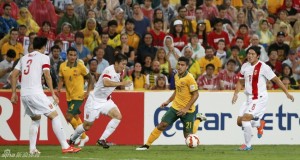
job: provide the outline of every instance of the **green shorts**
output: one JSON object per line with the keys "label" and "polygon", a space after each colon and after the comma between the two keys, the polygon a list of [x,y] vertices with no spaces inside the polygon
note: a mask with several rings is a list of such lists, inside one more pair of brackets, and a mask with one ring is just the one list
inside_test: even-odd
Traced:
{"label": "green shorts", "polygon": [[186,113],[186,115],[182,116],[177,116],[177,109],[176,111],[173,107],[169,107],[171,108],[166,112],[162,118],[162,122],[165,122],[169,124],[167,125],[172,125],[179,117],[182,123],[183,123],[184,127],[183,131],[186,133],[191,133],[193,132],[193,128],[195,117],[195,112],[193,113]]}
{"label": "green shorts", "polygon": [[72,100],[67,102],[68,106],[68,109],[67,113],[69,113],[73,115],[76,115],[81,113],[81,111],[79,109],[83,102],[83,100]]}

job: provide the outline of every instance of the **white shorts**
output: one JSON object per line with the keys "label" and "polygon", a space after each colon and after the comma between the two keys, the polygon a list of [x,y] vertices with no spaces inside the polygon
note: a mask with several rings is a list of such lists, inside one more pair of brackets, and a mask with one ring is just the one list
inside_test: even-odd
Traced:
{"label": "white shorts", "polygon": [[262,96],[259,96],[259,98],[255,100],[252,100],[252,98],[248,98],[246,102],[244,102],[242,106],[240,108],[239,112],[239,116],[242,117],[245,113],[253,115],[254,119],[262,119],[263,116],[265,112],[268,99],[268,96],[266,95]]}
{"label": "white shorts", "polygon": [[104,102],[98,102],[91,96],[89,96],[87,100],[84,108],[84,112],[85,116],[84,115],[84,120],[89,122],[93,122],[96,121],[94,120],[99,118],[100,114],[107,115],[110,110],[115,107],[118,109],[117,105],[110,99],[108,101]]}
{"label": "white shorts", "polygon": [[46,115],[46,116],[50,114],[51,112],[55,111],[55,107],[54,106],[47,96],[44,94],[35,94],[37,95],[33,95],[21,96],[21,98],[22,102],[25,109],[25,114],[30,115],[28,116],[33,117],[37,115]]}

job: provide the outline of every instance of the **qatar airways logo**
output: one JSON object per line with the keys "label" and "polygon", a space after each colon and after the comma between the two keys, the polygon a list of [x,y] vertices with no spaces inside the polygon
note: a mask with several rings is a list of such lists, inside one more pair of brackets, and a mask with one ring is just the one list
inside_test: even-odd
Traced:
{"label": "qatar airways logo", "polygon": [[[300,128],[299,115],[296,113],[292,113],[285,111],[283,105],[280,105],[276,113],[265,113],[263,119],[266,121],[265,130],[271,130],[290,131],[296,128],[296,127]],[[233,119],[233,114],[231,113],[226,113],[223,112],[219,113],[205,113],[206,118],[208,119],[204,122],[200,122],[203,124],[198,127],[199,131],[203,130],[214,131],[228,131],[227,127],[231,125],[236,125],[236,119]],[[181,121],[177,120],[171,125],[163,132],[163,135],[167,137],[171,137],[175,135],[179,130],[178,134],[182,134],[183,129],[183,125]],[[166,108],[158,108],[155,110],[154,117],[154,125],[156,126],[160,123],[161,119],[160,117],[170,108],[168,107],[164,107]],[[198,104],[196,107],[196,114],[198,111]],[[291,127],[296,123],[295,128]],[[279,125],[277,125],[273,124],[275,123]]]}

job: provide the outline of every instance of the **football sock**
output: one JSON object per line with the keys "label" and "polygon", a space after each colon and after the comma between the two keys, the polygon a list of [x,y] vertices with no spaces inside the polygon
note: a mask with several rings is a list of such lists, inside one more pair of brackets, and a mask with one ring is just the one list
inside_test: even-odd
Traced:
{"label": "football sock", "polygon": [[108,124],[104,132],[100,138],[100,140],[106,140],[115,130],[119,124],[121,120],[115,119],[111,119],[111,120]]}
{"label": "football sock", "polygon": [[73,117],[70,122],[71,126],[72,124],[73,129],[76,129],[78,125],[77,119],[74,117]]}
{"label": "football sock", "polygon": [[242,121],[242,125],[244,129],[244,133],[245,145],[248,147],[252,146],[251,145],[252,131],[252,127],[250,121]]}
{"label": "football sock", "polygon": [[62,149],[66,149],[70,147],[69,146],[66,140],[65,134],[61,123],[60,120],[59,116],[57,116],[53,118],[52,121],[52,127],[54,132],[62,147]]}
{"label": "football sock", "polygon": [[260,127],[260,120],[254,121],[256,120],[251,120],[251,126],[254,127]]}
{"label": "football sock", "polygon": [[85,132],[85,130],[83,126],[83,124],[80,124],[75,130],[70,139],[73,141],[75,141],[81,134]]}
{"label": "football sock", "polygon": [[195,134],[198,130],[199,125],[201,121],[198,119],[197,118],[194,122],[193,129],[193,134]]}
{"label": "football sock", "polygon": [[158,130],[156,126],[154,130],[153,130],[148,138],[146,145],[150,146],[160,135],[162,132],[163,131]]}
{"label": "football sock", "polygon": [[30,151],[34,150],[35,148],[36,150],[36,142],[38,133],[38,129],[40,124],[40,120],[32,120],[32,122],[29,129],[29,137],[30,147]]}
{"label": "football sock", "polygon": [[[82,123],[81,118],[79,116],[77,119],[77,125],[83,124]],[[81,136],[81,139],[85,139],[87,135],[86,134],[84,131]]]}

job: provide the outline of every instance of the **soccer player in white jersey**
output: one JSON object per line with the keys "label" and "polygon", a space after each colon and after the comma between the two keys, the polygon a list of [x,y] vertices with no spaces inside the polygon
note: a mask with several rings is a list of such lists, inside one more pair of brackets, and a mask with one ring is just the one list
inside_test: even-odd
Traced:
{"label": "soccer player in white jersey", "polygon": [[244,63],[239,74],[239,80],[237,84],[236,89],[233,96],[232,101],[233,105],[238,99],[238,94],[242,87],[242,84],[245,84],[245,93],[248,99],[244,103],[240,108],[239,114],[237,120],[237,124],[243,127],[245,144],[244,144],[238,149],[243,151],[248,150],[252,150],[251,142],[252,134],[252,127],[257,127],[258,133],[258,139],[262,136],[265,123],[262,118],[266,109],[267,100],[268,100],[267,88],[266,86],[267,80],[271,80],[277,84],[283,91],[286,95],[288,99],[294,101],[294,97],[290,94],[287,89],[283,84],[281,80],[277,77],[270,67],[263,62],[259,60],[260,52],[260,47],[252,46],[247,51],[247,58],[248,62]]}
{"label": "soccer player in white jersey", "polygon": [[124,81],[120,82],[120,77],[124,70],[126,66],[128,58],[122,54],[117,54],[115,57],[115,61],[114,65],[109,66],[104,70],[95,86],[94,90],[90,94],[85,105],[84,112],[85,116],[84,117],[84,123],[78,126],[74,132],[70,139],[69,144],[74,144],[74,142],[78,137],[82,133],[89,130],[93,123],[99,116],[100,114],[107,115],[112,118],[108,124],[104,132],[97,142],[97,144],[107,149],[110,146],[106,143],[106,139],[115,131],[121,120],[122,116],[116,104],[112,101],[111,96],[112,92],[114,91],[116,87],[121,86],[125,86],[132,85],[132,81]]}
{"label": "soccer player in white jersey", "polygon": [[50,61],[49,57],[43,54],[46,50],[47,38],[43,37],[36,37],[33,42],[34,51],[22,57],[16,66],[12,73],[12,93],[11,102],[15,104],[18,100],[16,89],[16,83],[20,73],[21,75],[21,100],[25,108],[25,113],[31,117],[32,121],[29,129],[30,133],[29,136],[30,150],[30,154],[41,154],[36,148],[36,142],[37,138],[38,130],[40,123],[41,115],[45,115],[52,120],[52,126],[53,130],[61,145],[63,153],[73,153],[78,152],[82,149],[72,147],[67,143],[64,131],[59,117],[52,103],[44,93],[41,80],[42,74],[44,74],[47,84],[51,92],[52,96],[54,100],[54,104],[58,104],[59,100],[55,95],[53,90],[52,81],[50,73]]}

